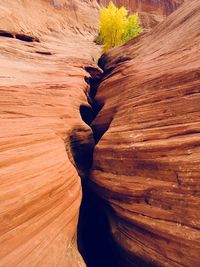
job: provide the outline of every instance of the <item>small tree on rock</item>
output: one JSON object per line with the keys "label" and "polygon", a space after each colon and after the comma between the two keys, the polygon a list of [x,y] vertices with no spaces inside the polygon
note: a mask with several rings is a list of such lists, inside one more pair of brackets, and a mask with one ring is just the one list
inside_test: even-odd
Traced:
{"label": "small tree on rock", "polygon": [[118,45],[120,45],[129,40],[137,36],[142,32],[142,28],[140,25],[139,20],[138,13],[136,13],[130,16],[128,16],[128,12],[125,7],[117,8],[111,1],[107,8],[105,7],[101,8],[100,17],[99,34],[97,39],[103,44],[104,48],[103,47],[103,52],[107,51],[109,49]]}

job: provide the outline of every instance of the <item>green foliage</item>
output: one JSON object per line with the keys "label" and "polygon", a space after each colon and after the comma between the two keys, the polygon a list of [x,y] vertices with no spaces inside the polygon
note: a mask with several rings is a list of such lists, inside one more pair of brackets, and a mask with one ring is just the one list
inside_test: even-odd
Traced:
{"label": "green foliage", "polygon": [[127,29],[126,30],[124,34],[123,39],[125,42],[129,41],[129,40],[134,38],[138,36],[142,31],[142,27],[140,26],[138,13],[137,12],[132,15],[128,17]]}
{"label": "green foliage", "polygon": [[128,12],[125,7],[117,8],[111,1],[108,7],[103,7],[101,10],[100,15],[100,19],[99,34],[97,38],[98,42],[100,42],[104,45],[103,52],[104,52],[111,48],[115,46],[120,45],[129,40],[139,35],[142,31],[142,29],[139,22],[138,13],[136,13],[130,16],[128,16]]}
{"label": "green foliage", "polygon": [[100,35],[100,33],[95,37],[94,41],[96,44],[101,45],[103,44],[103,41]]}

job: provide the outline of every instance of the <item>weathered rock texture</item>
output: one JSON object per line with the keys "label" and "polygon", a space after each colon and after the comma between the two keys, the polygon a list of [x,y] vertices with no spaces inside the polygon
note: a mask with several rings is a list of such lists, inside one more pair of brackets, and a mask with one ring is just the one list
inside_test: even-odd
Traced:
{"label": "weathered rock texture", "polygon": [[[21,1],[1,1],[0,8],[0,65],[0,180],[0,267],[26,266],[49,267],[53,266],[66,267],[85,266],[82,259],[77,250],[76,239],[76,232],[79,210],[82,194],[80,178],[73,164],[73,153],[81,143],[92,145],[92,133],[90,128],[82,121],[79,110],[81,105],[89,106],[87,99],[88,86],[83,77],[90,75],[84,70],[85,66],[94,66],[92,59],[96,57],[97,49],[92,42],[86,41],[96,29],[98,13],[97,6],[91,1],[74,1],[71,7],[68,0],[63,7],[44,1]],[[94,14],[88,20],[88,13]],[[14,34],[18,39],[11,38]],[[38,42],[31,42],[32,38]]]}
{"label": "weathered rock texture", "polygon": [[102,58],[100,63],[104,68],[106,77],[99,87],[96,100],[103,107],[93,123],[95,133],[97,140],[105,133],[95,148],[94,163],[91,180],[91,186],[111,207],[109,214],[113,236],[124,254],[123,266],[133,266],[200,266],[200,213],[199,209],[200,201],[200,71],[200,59],[199,55],[200,47],[200,0],[194,0],[183,5],[150,33],[142,36],[135,41],[131,41],[120,47],[112,50]]}
{"label": "weathered rock texture", "polygon": [[[12,32],[24,33],[32,35],[33,34],[38,37],[44,34],[49,34],[56,32],[60,34],[68,31],[76,33],[80,33],[81,35],[90,33],[94,34],[97,29],[98,19],[98,8],[97,4],[95,0],[87,0],[83,1],[79,0],[39,0],[35,1],[21,0],[8,0],[3,2],[0,6],[0,17],[1,19],[0,30],[4,30]],[[93,16],[88,17],[88,14],[93,14]]]}
{"label": "weathered rock texture", "polygon": [[[141,22],[144,28],[148,29],[153,27],[163,20],[170,14],[180,6],[184,1],[185,0],[127,0],[113,0],[113,4],[114,2],[118,7],[123,6],[124,6],[130,11],[138,11],[139,13]],[[110,0],[98,0],[98,1],[101,5],[105,5],[109,4]]]}

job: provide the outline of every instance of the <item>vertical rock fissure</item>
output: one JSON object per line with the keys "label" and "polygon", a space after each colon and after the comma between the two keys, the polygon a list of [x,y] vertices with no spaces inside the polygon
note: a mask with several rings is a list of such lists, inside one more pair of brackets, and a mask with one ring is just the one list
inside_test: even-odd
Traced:
{"label": "vertical rock fissure", "polygon": [[[116,255],[112,238],[108,219],[106,215],[106,204],[91,190],[89,181],[90,171],[92,166],[94,145],[95,145],[95,138],[92,130],[93,136],[87,134],[87,138],[92,140],[79,140],[79,132],[84,130],[82,129],[75,129],[75,131],[70,135],[71,151],[76,168],[81,178],[83,195],[79,218],[78,229],[78,248],[87,266],[88,267],[116,267],[117,265]],[[89,86],[89,92],[87,95],[88,101],[88,105],[80,105],[80,114],[84,122],[92,128],[91,124],[102,107],[95,102],[95,97],[99,85],[103,77],[103,73],[98,68],[90,67],[86,67],[85,70],[89,73],[90,77],[84,77]]]}

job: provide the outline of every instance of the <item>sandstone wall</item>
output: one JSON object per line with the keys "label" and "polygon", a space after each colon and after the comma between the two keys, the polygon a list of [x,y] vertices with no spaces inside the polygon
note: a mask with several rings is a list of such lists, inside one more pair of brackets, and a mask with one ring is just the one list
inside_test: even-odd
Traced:
{"label": "sandstone wall", "polygon": [[100,112],[93,123],[93,128],[98,142],[95,148],[91,185],[94,191],[110,205],[110,211],[107,207],[111,224],[113,236],[119,246],[122,257],[122,266],[132,266],[185,266],[190,267],[199,265],[200,241],[200,214],[199,210],[200,182],[200,88],[199,70],[200,66],[199,50],[200,36],[200,4],[199,0],[193,0],[182,6],[162,23],[156,27],[149,33],[120,47],[113,49],[101,58],[100,65],[104,68],[105,76],[98,90],[96,101],[102,108]]}
{"label": "sandstone wall", "polygon": [[[93,65],[98,50],[93,43],[85,40],[91,38],[96,30],[98,13],[97,6],[91,1],[74,1],[74,6],[70,6],[69,0],[62,7],[46,1],[27,1],[18,0],[16,1],[1,1],[0,6],[0,135],[0,267],[29,266],[45,267],[66,266],[74,267],[86,266],[77,250],[77,226],[80,206],[82,195],[81,182],[73,162],[73,153],[82,141],[91,145],[93,141],[91,129],[82,121],[80,114],[80,105],[89,106],[87,99],[88,85],[83,77],[89,76],[84,67]],[[11,34],[23,34],[27,35],[16,39]],[[40,38],[33,42],[27,36]],[[88,13],[94,13],[92,17],[88,20]],[[75,134],[76,142],[72,142]]]}
{"label": "sandstone wall", "polygon": [[[85,35],[92,34],[97,31],[98,19],[98,5],[95,0],[88,0],[84,1],[76,0],[38,0],[34,1],[22,0],[17,0],[15,1],[9,0],[7,1],[3,1],[0,6],[0,17],[1,19],[0,30],[12,31],[22,33],[26,33],[40,37],[47,34],[51,34],[56,32],[60,34],[68,32]],[[93,14],[93,16],[88,16],[88,14]]]}

